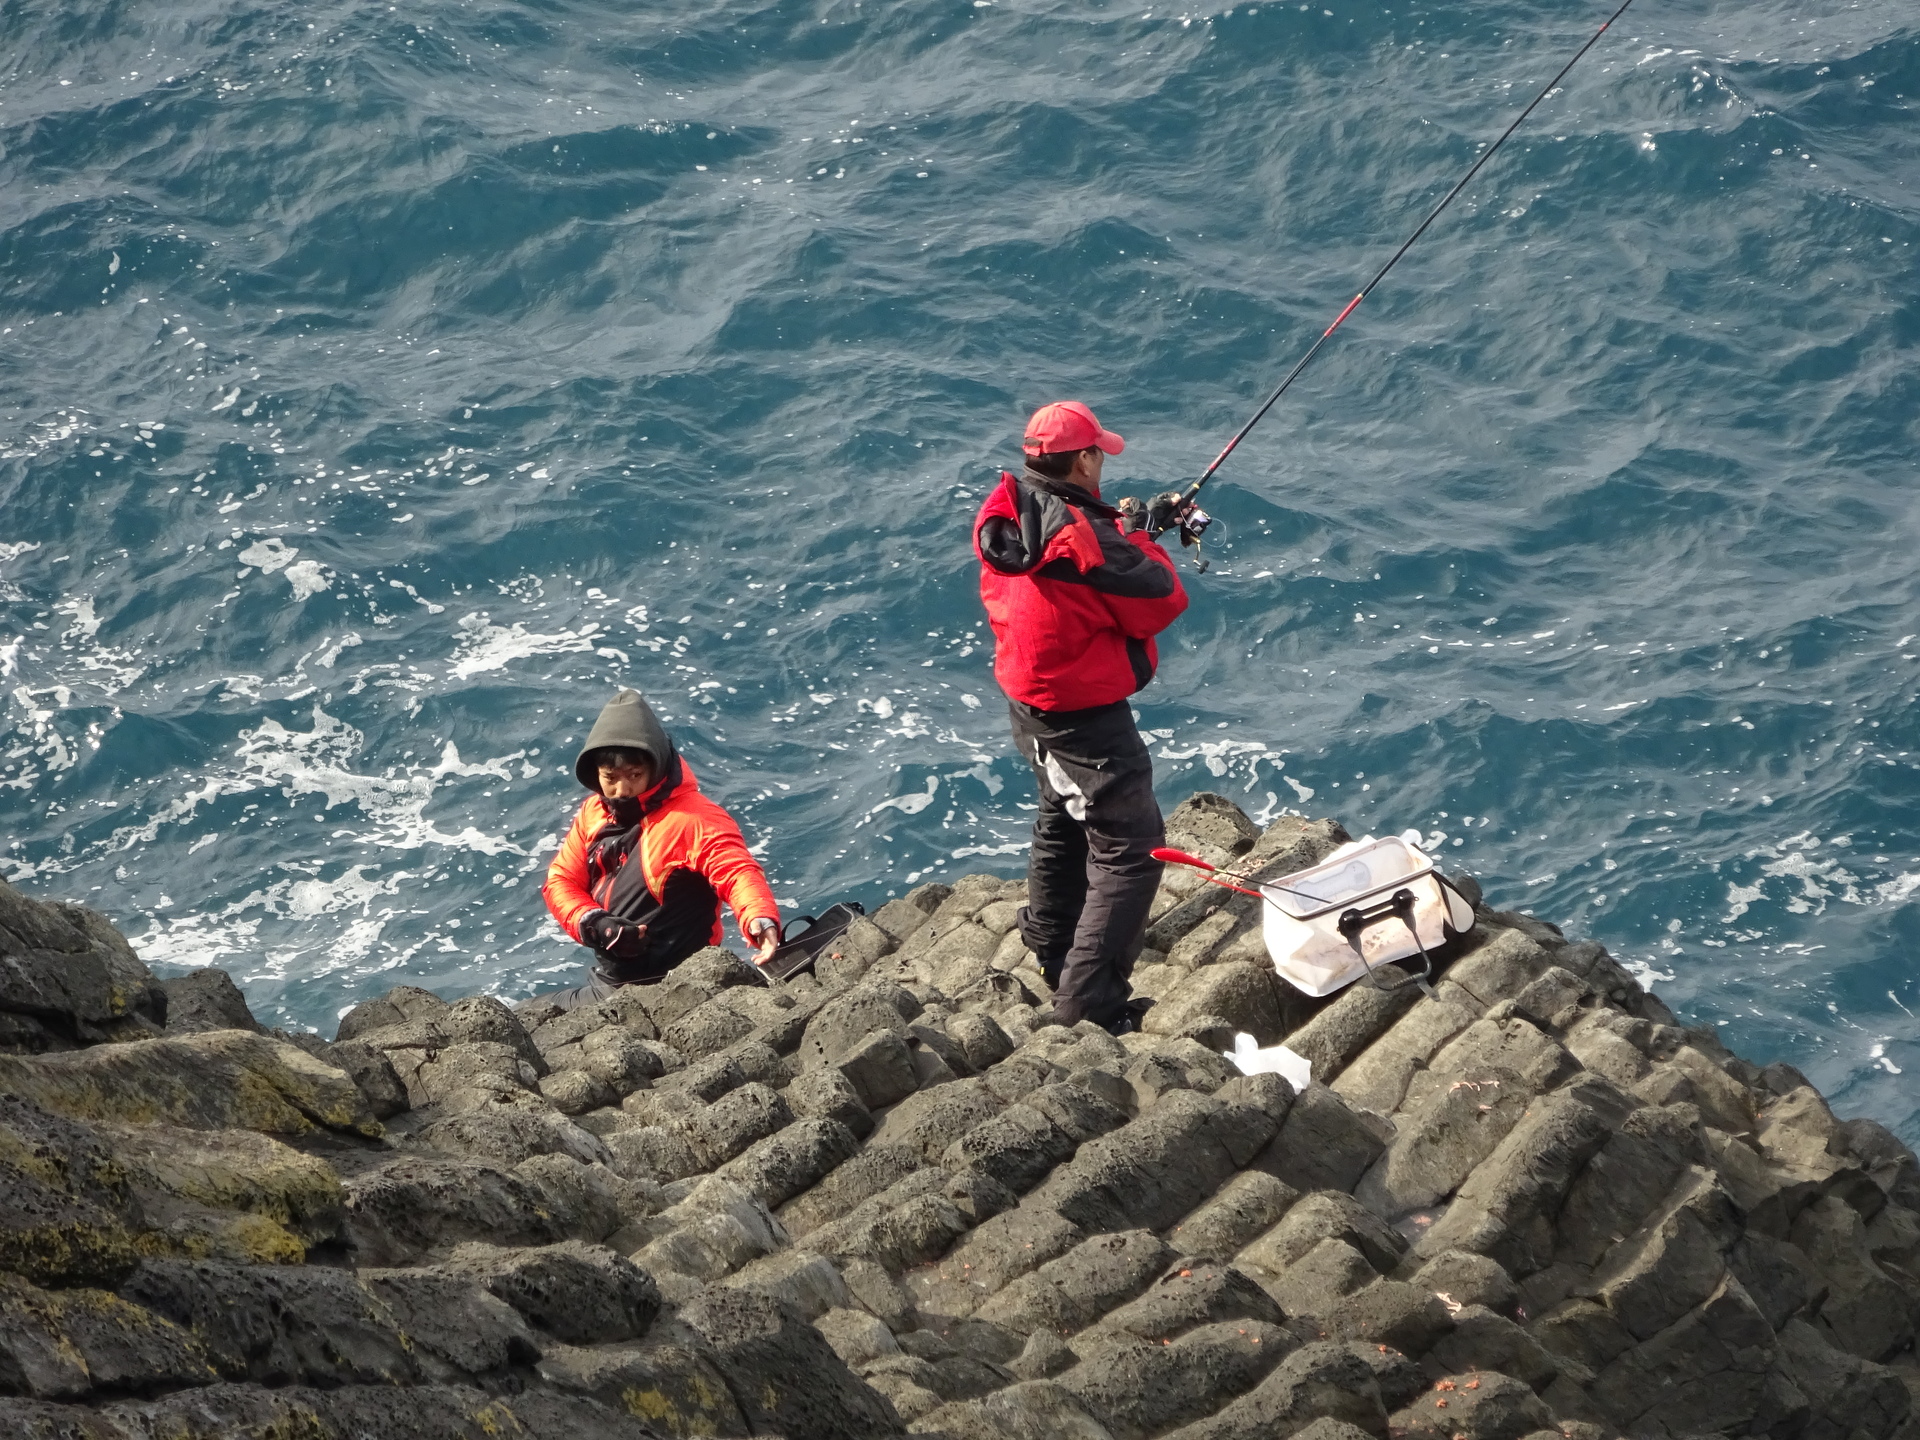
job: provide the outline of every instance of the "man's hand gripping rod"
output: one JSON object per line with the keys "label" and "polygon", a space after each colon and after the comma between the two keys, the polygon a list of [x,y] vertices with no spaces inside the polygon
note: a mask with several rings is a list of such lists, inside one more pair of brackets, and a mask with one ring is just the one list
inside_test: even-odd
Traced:
{"label": "man's hand gripping rod", "polygon": [[[1183,546],[1196,546],[1212,520],[1194,503],[1200,491],[1318,354],[1327,341],[1542,102],[1627,9],[1633,0],[1624,0],[1606,22],[1602,24],[1429,213],[1416,230],[1343,309],[1275,389],[1185,492],[1168,492],[1155,498],[1147,507],[1146,529],[1155,537],[1178,526]],[[1204,573],[1208,562],[1199,558],[1197,568]]]}

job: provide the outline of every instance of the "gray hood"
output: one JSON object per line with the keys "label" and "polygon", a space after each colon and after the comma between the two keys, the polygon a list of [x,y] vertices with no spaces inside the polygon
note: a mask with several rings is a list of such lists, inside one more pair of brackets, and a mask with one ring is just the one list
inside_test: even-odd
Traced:
{"label": "gray hood", "polygon": [[643,697],[633,689],[621,689],[603,709],[578,753],[575,768],[576,777],[586,789],[599,793],[597,766],[592,761],[593,752],[602,748],[621,747],[642,751],[651,758],[656,779],[666,776],[675,754],[672,741]]}

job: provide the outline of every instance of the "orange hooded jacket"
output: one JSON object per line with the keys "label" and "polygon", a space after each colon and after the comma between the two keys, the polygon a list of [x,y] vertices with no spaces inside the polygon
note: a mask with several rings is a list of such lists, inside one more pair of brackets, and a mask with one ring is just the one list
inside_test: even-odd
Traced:
{"label": "orange hooded jacket", "polygon": [[[636,856],[647,888],[656,898],[664,896],[666,883],[677,870],[687,869],[703,877],[730,907],[743,934],[762,916],[779,923],[779,911],[761,868],[748,849],[738,825],[723,808],[700,792],[690,768],[680,759],[678,784],[670,774],[662,783],[674,785],[663,798],[649,793]],[[549,867],[541,895],[557,922],[575,941],[582,941],[580,922],[595,911],[607,909],[605,899],[618,869],[599,876],[591,873],[590,858],[595,842],[619,828],[605,799],[596,792],[586,797]],[[708,944],[719,944],[723,935],[717,904]]]}

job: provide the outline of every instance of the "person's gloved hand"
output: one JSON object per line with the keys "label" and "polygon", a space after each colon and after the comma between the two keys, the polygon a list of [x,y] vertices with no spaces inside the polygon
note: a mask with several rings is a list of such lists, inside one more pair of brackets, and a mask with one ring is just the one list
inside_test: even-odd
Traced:
{"label": "person's gloved hand", "polygon": [[1123,533],[1132,533],[1146,527],[1148,520],[1148,512],[1146,504],[1136,497],[1129,496],[1119,501],[1117,508],[1120,513]]}
{"label": "person's gloved hand", "polygon": [[1154,496],[1145,506],[1145,527],[1151,535],[1158,535],[1177,526],[1192,503],[1184,498],[1180,491],[1167,491]]}
{"label": "person's gloved hand", "polygon": [[604,911],[596,911],[580,923],[580,932],[584,941],[598,951],[619,959],[636,959],[643,953],[648,926],[621,920]]}

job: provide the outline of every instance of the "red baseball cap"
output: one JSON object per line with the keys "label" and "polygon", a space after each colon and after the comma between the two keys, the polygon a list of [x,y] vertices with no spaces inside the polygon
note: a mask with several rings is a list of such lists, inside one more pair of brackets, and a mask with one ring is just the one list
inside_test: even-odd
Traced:
{"label": "red baseball cap", "polygon": [[1078,400],[1046,404],[1034,412],[1027,425],[1023,445],[1025,454],[1035,455],[1074,451],[1095,447],[1110,455],[1119,455],[1126,444],[1121,436],[1103,428],[1089,407]]}

